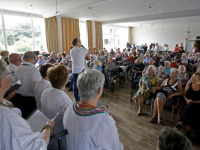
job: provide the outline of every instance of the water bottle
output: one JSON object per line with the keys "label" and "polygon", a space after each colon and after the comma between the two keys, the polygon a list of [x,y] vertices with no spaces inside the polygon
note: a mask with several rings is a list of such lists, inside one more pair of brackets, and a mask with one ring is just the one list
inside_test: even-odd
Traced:
{"label": "water bottle", "polygon": [[105,110],[105,114],[109,115],[109,112],[106,108]]}

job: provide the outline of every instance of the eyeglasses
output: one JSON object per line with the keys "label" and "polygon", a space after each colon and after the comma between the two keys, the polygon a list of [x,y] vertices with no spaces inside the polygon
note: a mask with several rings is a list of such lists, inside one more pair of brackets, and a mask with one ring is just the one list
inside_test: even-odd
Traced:
{"label": "eyeglasses", "polygon": [[4,75],[8,75],[13,76],[14,72],[12,69],[9,73],[8,73]]}

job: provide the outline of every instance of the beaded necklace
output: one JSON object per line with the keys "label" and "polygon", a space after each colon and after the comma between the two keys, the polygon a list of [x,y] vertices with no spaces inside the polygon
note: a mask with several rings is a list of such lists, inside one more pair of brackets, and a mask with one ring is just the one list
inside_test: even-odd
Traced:
{"label": "beaded necklace", "polygon": [[84,109],[77,106],[78,104],[79,103],[74,103],[73,105],[73,109],[76,114],[80,116],[85,116],[85,117],[94,115],[98,114],[102,114],[105,113],[98,108],[96,108]]}

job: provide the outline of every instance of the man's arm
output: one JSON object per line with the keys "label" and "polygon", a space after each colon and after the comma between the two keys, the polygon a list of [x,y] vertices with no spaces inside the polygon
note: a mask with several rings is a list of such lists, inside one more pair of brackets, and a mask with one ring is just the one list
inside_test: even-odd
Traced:
{"label": "man's arm", "polygon": [[97,52],[95,51],[100,47],[96,47],[94,48],[90,50],[89,49],[87,54],[89,54],[93,52]]}

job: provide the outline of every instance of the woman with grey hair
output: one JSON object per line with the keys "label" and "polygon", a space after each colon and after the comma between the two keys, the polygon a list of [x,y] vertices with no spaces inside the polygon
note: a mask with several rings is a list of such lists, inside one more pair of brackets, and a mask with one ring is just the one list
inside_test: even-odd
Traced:
{"label": "woman with grey hair", "polygon": [[179,71],[180,78],[182,86],[185,87],[189,79],[189,76],[187,72],[186,74],[186,67],[184,65],[180,65],[178,69]]}
{"label": "woman with grey hair", "polygon": [[86,70],[78,76],[77,85],[79,92],[80,97],[80,101],[73,104],[67,109],[64,115],[63,120],[64,128],[68,130],[68,135],[66,136],[67,142],[67,149],[76,150],[85,149],[83,150],[100,149],[105,149],[122,150],[124,145],[119,141],[119,137],[115,122],[110,113],[108,113],[107,108],[104,106],[97,108],[98,101],[102,94],[103,90],[103,86],[105,79],[104,75],[97,70],[92,70],[90,69]]}
{"label": "woman with grey hair", "polygon": [[7,68],[7,67],[6,63],[2,60],[0,60],[0,112],[0,118],[1,122],[0,131],[1,131],[0,138],[1,140],[0,149],[15,149],[34,150],[38,149],[42,150],[47,149],[47,145],[49,144],[50,134],[52,130],[52,129],[55,125],[55,122],[48,121],[44,128],[42,129],[41,133],[39,132],[33,132],[28,122],[15,112],[11,107],[4,103],[4,101],[3,97],[8,89],[10,88],[11,80],[10,74],[11,76],[11,74]]}
{"label": "woman with grey hair", "polygon": [[139,88],[137,92],[132,99],[130,99],[131,102],[135,101],[138,97],[139,103],[139,109],[137,115],[140,116],[141,114],[142,107],[144,100],[145,99],[149,99],[147,98],[151,95],[150,94],[153,90],[157,84],[157,79],[155,75],[156,75],[156,67],[152,65],[149,65],[148,69],[148,73],[143,75],[144,76],[140,79],[139,84]]}
{"label": "woman with grey hair", "polygon": [[158,86],[159,84],[160,86],[167,77],[167,75],[164,71],[164,67],[163,66],[159,66],[158,71],[157,78],[158,82]]}
{"label": "woman with grey hair", "polygon": [[173,96],[177,96],[182,94],[182,88],[181,81],[178,80],[179,76],[179,72],[178,69],[174,68],[171,68],[170,74],[170,78],[165,79],[162,84],[158,87],[155,88],[153,92],[156,93],[155,89],[156,90],[158,90],[158,92],[156,96],[156,98],[154,102],[154,114],[152,118],[149,122],[151,123],[155,123],[158,119],[158,124],[161,124],[162,122],[162,111],[166,102],[170,102],[170,101]]}
{"label": "woman with grey hair", "polygon": [[158,139],[157,150],[191,150],[194,148],[192,148],[190,140],[179,131],[175,129],[167,127],[166,127],[162,129],[158,137]]}

